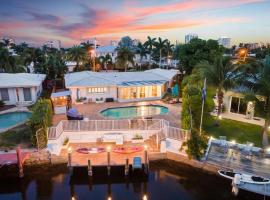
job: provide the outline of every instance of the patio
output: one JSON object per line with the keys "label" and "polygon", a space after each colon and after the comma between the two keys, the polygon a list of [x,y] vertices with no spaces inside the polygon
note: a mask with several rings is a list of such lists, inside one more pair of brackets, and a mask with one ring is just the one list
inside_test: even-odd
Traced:
{"label": "patio", "polygon": [[[91,120],[96,120],[107,119],[100,114],[101,111],[107,108],[118,107],[134,106],[149,105],[159,105],[167,107],[169,110],[168,114],[162,115],[153,116],[153,119],[164,119],[170,122],[170,125],[176,127],[180,127],[181,104],[167,104],[160,100],[155,101],[134,102],[124,103],[117,102],[97,103],[77,104],[73,104],[73,107],[77,109],[83,115]],[[54,115],[53,118],[53,126],[57,125],[61,120],[67,120],[66,115],[60,114],[62,115]]]}

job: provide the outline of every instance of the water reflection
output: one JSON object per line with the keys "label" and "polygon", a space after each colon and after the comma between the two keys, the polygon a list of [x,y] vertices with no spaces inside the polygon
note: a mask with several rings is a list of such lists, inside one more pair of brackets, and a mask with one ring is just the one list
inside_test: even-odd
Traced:
{"label": "water reflection", "polygon": [[93,169],[94,177],[88,178],[86,169],[75,169],[71,175],[67,172],[66,167],[59,171],[53,168],[49,171],[45,170],[36,174],[28,173],[27,177],[23,179],[10,179],[0,182],[0,199],[7,200],[21,199],[24,200],[46,200],[64,200],[68,199],[75,200],[91,199],[98,200],[163,200],[167,199],[172,200],[176,199],[187,200],[209,200],[213,199],[226,200],[240,199],[247,200],[261,200],[265,198],[254,194],[241,191],[238,197],[231,196],[231,187],[229,182],[217,176],[212,175],[190,167],[170,162],[162,161],[151,165],[149,177],[139,172],[134,173],[125,178],[123,168],[112,168],[111,176],[107,178],[106,168]]}

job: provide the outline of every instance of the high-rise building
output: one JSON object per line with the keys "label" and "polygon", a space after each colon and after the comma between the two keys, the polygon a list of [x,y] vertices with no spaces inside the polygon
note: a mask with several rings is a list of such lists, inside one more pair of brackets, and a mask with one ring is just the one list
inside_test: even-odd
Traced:
{"label": "high-rise building", "polygon": [[185,35],[185,43],[189,43],[190,41],[191,40],[195,38],[198,38],[198,35],[193,33],[188,33],[190,34]]}
{"label": "high-rise building", "polygon": [[231,46],[230,42],[231,44],[231,38],[227,37],[223,37],[225,36],[221,37],[218,39],[219,46],[220,45],[221,45],[225,47],[226,48],[230,48]]}
{"label": "high-rise building", "polygon": [[49,48],[54,48],[60,50],[61,46],[61,41],[59,40],[52,40],[45,42],[44,45],[45,46]]}

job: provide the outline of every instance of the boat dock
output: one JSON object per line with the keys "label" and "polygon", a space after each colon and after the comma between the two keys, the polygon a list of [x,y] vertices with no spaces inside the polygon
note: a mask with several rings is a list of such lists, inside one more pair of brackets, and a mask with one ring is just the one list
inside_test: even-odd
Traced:
{"label": "boat dock", "polygon": [[[61,155],[68,157],[68,166],[73,172],[73,168],[88,168],[88,176],[93,176],[94,171],[93,168],[107,168],[107,174],[110,175],[111,173],[111,169],[117,167],[123,168],[125,175],[128,175],[133,168],[144,171],[147,175],[149,166],[149,160],[148,153],[150,149],[150,152],[155,151],[155,147],[148,142],[149,146],[141,144],[141,145],[136,144],[136,146],[140,147],[140,150],[136,152],[126,153],[117,153],[112,150],[118,146],[114,144],[106,144],[101,143],[99,144],[95,143],[79,144],[73,144],[75,143],[70,144],[68,149],[62,150]],[[87,146],[91,147],[92,145],[99,148],[105,148],[105,152],[84,154],[77,151],[78,148]],[[139,161],[135,167],[134,158],[137,158]],[[133,144],[125,143],[124,147],[132,146]]]}

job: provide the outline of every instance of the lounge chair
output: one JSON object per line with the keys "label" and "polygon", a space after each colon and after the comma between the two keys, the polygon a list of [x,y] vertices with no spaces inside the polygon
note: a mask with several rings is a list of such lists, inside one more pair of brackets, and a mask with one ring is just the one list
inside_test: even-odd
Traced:
{"label": "lounge chair", "polygon": [[136,169],[142,169],[142,164],[141,157],[134,157],[133,160],[133,166],[132,164],[133,170]]}

